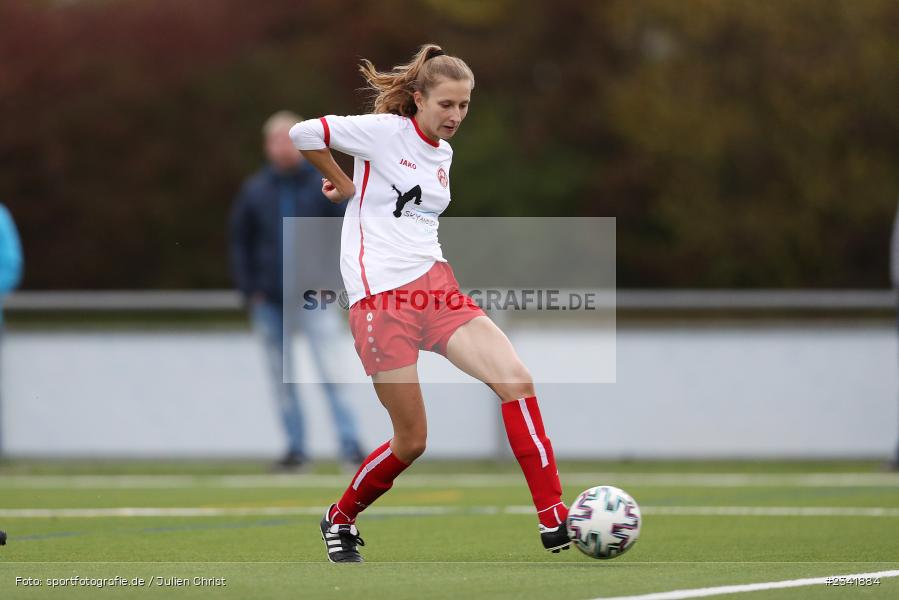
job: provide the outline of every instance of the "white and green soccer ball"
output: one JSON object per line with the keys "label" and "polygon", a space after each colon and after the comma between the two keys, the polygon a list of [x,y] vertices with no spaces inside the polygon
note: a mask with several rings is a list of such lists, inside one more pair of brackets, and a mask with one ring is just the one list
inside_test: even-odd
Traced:
{"label": "white and green soccer ball", "polygon": [[610,559],[621,555],[633,546],[640,534],[642,517],[639,506],[631,496],[621,489],[610,486],[597,486],[584,491],[575,500],[570,507],[567,522],[569,536],[576,547],[589,557],[600,559]]}

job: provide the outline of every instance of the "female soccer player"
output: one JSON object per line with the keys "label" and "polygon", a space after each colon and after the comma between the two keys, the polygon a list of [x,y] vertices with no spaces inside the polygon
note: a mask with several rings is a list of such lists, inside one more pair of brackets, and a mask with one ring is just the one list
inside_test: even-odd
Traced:
{"label": "female soccer player", "polygon": [[[552,448],[543,426],[531,376],[506,336],[460,288],[438,242],[438,217],[450,203],[449,174],[453,151],[447,141],[456,134],[468,111],[475,76],[463,60],[445,54],[439,46],[429,44],[421,47],[409,63],[381,73],[365,59],[359,69],[376,96],[372,114],[342,117],[332,115],[295,124],[290,133],[295,146],[324,176],[322,191],[331,202],[349,201],[341,234],[341,271],[350,302],[350,323],[358,355],[392,421],[394,436],[367,456],[341,498],[329,507],[321,522],[321,533],[331,562],[362,562],[358,547],[364,544],[355,525],[357,515],[392,487],[394,479],[425,451],[427,422],[416,368],[420,349],[441,353],[458,368],[488,385],[501,400],[503,418],[511,448],[524,473],[537,511],[542,544],[553,553],[570,546],[565,523],[567,512]],[[331,148],[356,157],[352,181],[335,162]]]}

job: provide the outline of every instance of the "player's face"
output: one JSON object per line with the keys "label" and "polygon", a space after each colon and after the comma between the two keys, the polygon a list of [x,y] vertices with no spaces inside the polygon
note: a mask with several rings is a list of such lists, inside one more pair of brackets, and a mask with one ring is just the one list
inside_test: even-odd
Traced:
{"label": "player's face", "polygon": [[425,94],[415,92],[415,98],[418,109],[416,119],[425,134],[434,139],[450,139],[455,134],[468,112],[472,87],[471,80],[455,80],[443,79]]}
{"label": "player's face", "polygon": [[302,161],[302,157],[293,145],[289,135],[289,127],[283,126],[274,129],[265,137],[265,153],[269,161],[280,171],[289,171],[295,168]]}

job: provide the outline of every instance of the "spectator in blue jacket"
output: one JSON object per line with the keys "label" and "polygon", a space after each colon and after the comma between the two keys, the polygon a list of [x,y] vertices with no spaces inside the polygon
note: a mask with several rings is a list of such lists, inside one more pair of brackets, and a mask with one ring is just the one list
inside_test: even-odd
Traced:
{"label": "spectator in blue jacket", "polygon": [[[303,119],[297,115],[284,110],[271,116],[263,126],[264,148],[268,164],[245,181],[234,203],[230,221],[232,272],[237,285],[248,306],[253,324],[264,343],[281,419],[288,443],[287,452],[277,465],[283,469],[301,468],[308,461],[303,414],[299,398],[299,389],[290,372],[290,343],[285,344],[282,263],[285,242],[282,238],[282,219],[286,217],[342,217],[344,207],[330,202],[321,194],[321,176],[294,148],[288,133],[291,126]],[[339,328],[338,311],[332,310],[299,323],[311,348],[339,438],[341,457],[347,464],[358,465],[365,457],[359,443],[354,419],[328,371],[328,355],[323,349],[328,337]],[[312,256],[309,260],[321,260],[321,256]]]}

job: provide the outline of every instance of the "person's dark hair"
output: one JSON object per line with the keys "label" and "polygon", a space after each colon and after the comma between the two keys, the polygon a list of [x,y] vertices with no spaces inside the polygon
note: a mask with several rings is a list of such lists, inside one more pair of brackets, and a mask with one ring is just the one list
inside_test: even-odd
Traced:
{"label": "person's dark hair", "polygon": [[419,91],[425,95],[443,78],[455,81],[470,81],[473,89],[474,85],[474,75],[466,63],[459,58],[447,55],[440,46],[433,44],[424,44],[407,64],[394,66],[390,72],[379,72],[369,60],[363,58],[359,69],[366,81],[368,89],[374,94],[372,113],[391,113],[408,117],[413,116],[417,111],[413,96],[414,91]]}

